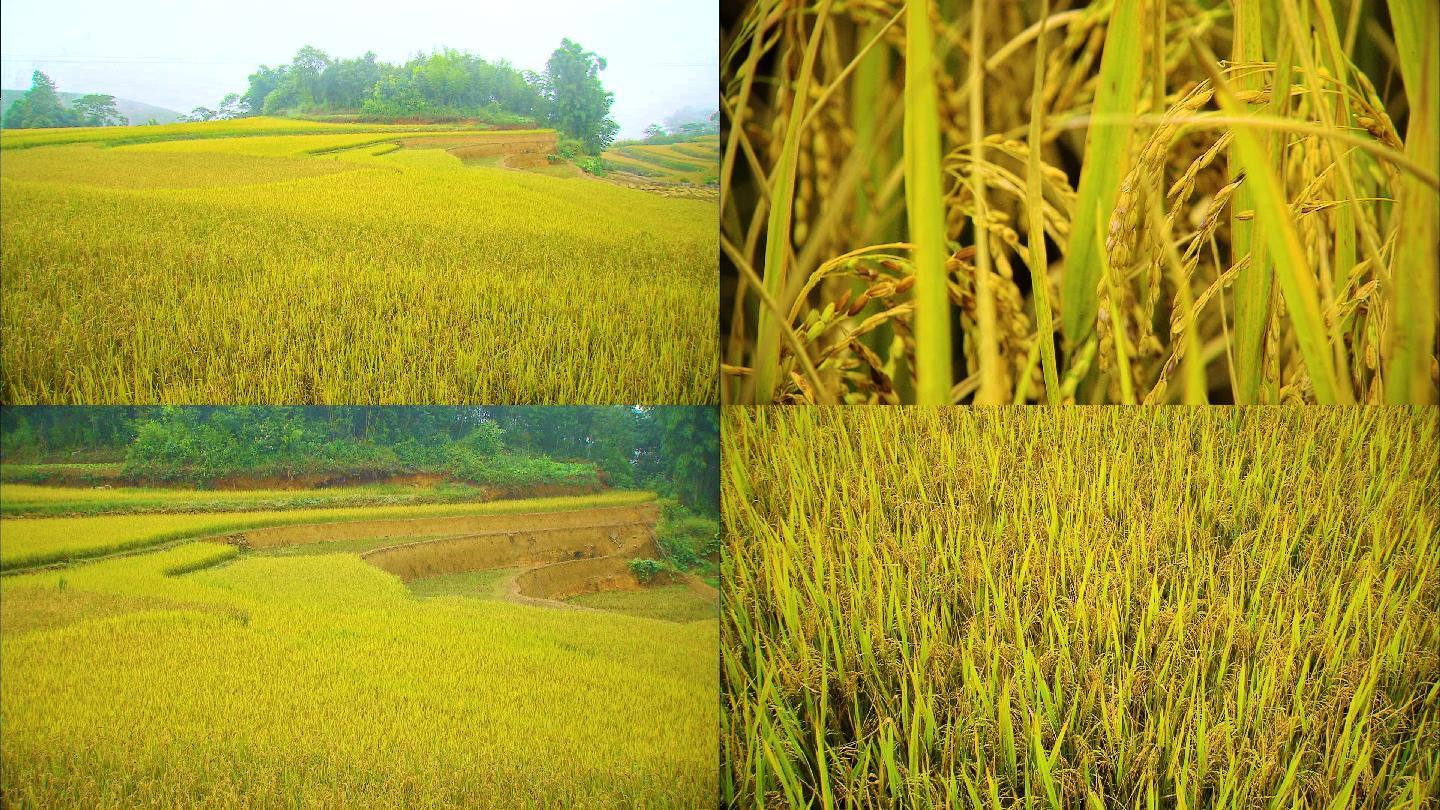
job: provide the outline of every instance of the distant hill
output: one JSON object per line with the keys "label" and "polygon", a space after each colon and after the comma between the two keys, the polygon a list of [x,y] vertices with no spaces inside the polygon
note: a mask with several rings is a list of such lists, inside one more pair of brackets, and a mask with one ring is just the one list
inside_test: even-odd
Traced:
{"label": "distant hill", "polygon": [[[143,125],[151,118],[162,124],[177,122],[182,113],[168,109],[117,97],[116,106],[119,113],[129,119],[131,125]],[[0,93],[0,112],[7,111],[12,103],[20,98],[28,90],[2,89]],[[68,105],[72,100],[86,94],[70,92],[58,92],[59,97]]]}

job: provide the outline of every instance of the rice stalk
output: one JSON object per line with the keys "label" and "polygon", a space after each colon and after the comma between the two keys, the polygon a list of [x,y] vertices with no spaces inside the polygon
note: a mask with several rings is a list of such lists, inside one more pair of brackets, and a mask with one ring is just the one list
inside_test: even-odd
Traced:
{"label": "rice stalk", "polygon": [[910,241],[914,244],[915,285],[916,401],[921,404],[948,404],[951,382],[949,310],[945,279],[945,241],[941,189],[939,119],[934,82],[935,65],[929,0],[908,0],[906,7],[906,65],[904,106],[905,182]]}

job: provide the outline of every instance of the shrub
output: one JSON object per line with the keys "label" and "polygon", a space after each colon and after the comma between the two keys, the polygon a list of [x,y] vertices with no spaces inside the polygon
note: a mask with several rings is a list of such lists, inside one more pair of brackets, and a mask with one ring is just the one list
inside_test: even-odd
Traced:
{"label": "shrub", "polygon": [[472,452],[484,455],[492,455],[501,453],[504,449],[504,431],[496,422],[487,421],[478,425],[463,437],[456,442],[456,446]]}
{"label": "shrub", "polygon": [[705,559],[718,553],[721,544],[718,520],[695,514],[675,501],[662,501],[662,513],[656,529],[656,544],[667,561],[680,571],[687,571],[700,567]]}
{"label": "shrub", "polygon": [[571,160],[584,155],[584,145],[580,140],[569,138],[561,138],[557,144],[556,153],[567,160]]}
{"label": "shrub", "polygon": [[630,561],[629,566],[632,573],[643,583],[647,583],[651,581],[668,567],[664,562],[652,559],[638,558]]}
{"label": "shrub", "polygon": [[504,453],[492,455],[482,455],[453,447],[451,472],[459,479],[480,485],[499,487],[507,490],[543,486],[594,488],[599,486],[598,472],[592,464],[561,462],[544,457]]}

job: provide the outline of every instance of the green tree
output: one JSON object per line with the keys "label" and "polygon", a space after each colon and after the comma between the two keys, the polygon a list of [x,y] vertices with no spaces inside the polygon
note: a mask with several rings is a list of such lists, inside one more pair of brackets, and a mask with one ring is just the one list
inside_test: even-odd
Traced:
{"label": "green tree", "polygon": [[244,116],[246,112],[241,95],[234,93],[230,93],[223,97],[216,111],[216,117],[223,119],[231,119]]}
{"label": "green tree", "polygon": [[669,463],[676,499],[691,509],[711,515],[718,515],[720,470],[718,411],[714,408],[700,407],[669,406],[658,409],[662,426],[662,451]]}
{"label": "green tree", "polygon": [[114,95],[88,94],[73,100],[69,108],[79,124],[85,126],[124,126],[130,122],[118,112]]}
{"label": "green tree", "polygon": [[610,485],[617,488],[633,488],[637,482],[634,467],[637,439],[636,410],[629,406],[613,406],[594,409],[591,414],[588,451],[586,457],[605,473]]}
{"label": "green tree", "polygon": [[240,104],[248,115],[259,115],[264,112],[267,98],[283,81],[287,70],[285,66],[273,68],[261,65],[256,72],[249,76],[247,90],[241,95]]}
{"label": "green tree", "polygon": [[544,86],[546,92],[551,123],[565,136],[582,141],[588,154],[597,155],[614,141],[619,126],[609,117],[615,96],[603,88],[598,74],[607,67],[604,59],[566,38],[547,61]]}
{"label": "green tree", "polygon": [[47,128],[73,126],[77,124],[76,116],[64,106],[59,97],[54,82],[44,73],[37,70],[32,75],[32,86],[28,92],[11,104],[4,117],[4,128]]}

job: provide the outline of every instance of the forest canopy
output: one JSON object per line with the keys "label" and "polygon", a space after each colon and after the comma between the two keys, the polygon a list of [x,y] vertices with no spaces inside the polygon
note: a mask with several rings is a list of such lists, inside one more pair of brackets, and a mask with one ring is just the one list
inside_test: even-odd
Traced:
{"label": "forest canopy", "polygon": [[650,489],[702,512],[715,513],[719,498],[718,418],[713,409],[684,407],[209,407],[124,406],[73,408],[41,406],[5,409],[0,415],[0,450],[6,463],[123,462],[128,475],[149,479],[168,478],[202,485],[228,474],[345,473],[393,473],[440,469],[464,480],[504,487],[532,482]]}

